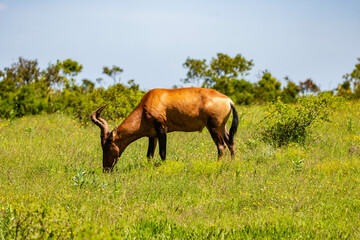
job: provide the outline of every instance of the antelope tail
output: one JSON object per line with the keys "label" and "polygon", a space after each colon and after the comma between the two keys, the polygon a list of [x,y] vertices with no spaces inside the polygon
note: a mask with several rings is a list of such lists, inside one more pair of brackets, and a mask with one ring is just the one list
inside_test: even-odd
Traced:
{"label": "antelope tail", "polygon": [[235,107],[233,103],[231,103],[231,108],[233,113],[233,117],[232,124],[230,129],[230,133],[229,138],[230,142],[233,142],[234,136],[237,131],[238,126],[239,124],[239,119],[238,114]]}

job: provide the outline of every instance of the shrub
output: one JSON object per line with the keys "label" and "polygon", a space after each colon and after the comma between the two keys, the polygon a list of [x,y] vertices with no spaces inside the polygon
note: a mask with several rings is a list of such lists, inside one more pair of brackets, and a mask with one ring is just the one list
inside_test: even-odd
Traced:
{"label": "shrub", "polygon": [[298,104],[294,105],[286,104],[279,100],[269,104],[267,114],[260,124],[259,128],[259,132],[263,140],[267,141],[277,146],[286,145],[291,142],[295,142],[303,145],[314,123],[322,121],[328,121],[328,118],[331,113],[331,106],[337,102],[339,98],[328,94],[322,94],[318,96],[308,95],[299,98]]}
{"label": "shrub", "polygon": [[231,79],[226,81],[222,81],[218,80],[216,84],[214,84],[213,89],[214,89],[230,97],[236,104],[243,105],[249,105],[253,103],[254,99],[254,93],[253,84],[243,79],[240,80],[236,79]]}
{"label": "shrub", "polygon": [[261,103],[264,102],[274,101],[277,97],[281,96],[281,84],[276,78],[272,76],[270,72],[264,70],[262,78],[255,84],[254,89],[255,94],[256,98],[256,101]]}
{"label": "shrub", "polygon": [[297,100],[300,90],[300,88],[293,82],[287,79],[287,85],[285,88],[284,87],[281,95],[283,97],[281,98],[284,103],[295,103]]}
{"label": "shrub", "polygon": [[138,90],[138,85],[134,84],[127,86],[119,83],[112,86],[105,90],[101,88],[95,89],[90,93],[84,96],[82,100],[79,104],[74,111],[75,116],[83,122],[91,121],[89,117],[92,112],[99,107],[106,104],[109,104],[102,114],[102,117],[107,120],[116,120],[124,118],[128,116],[135,108],[139,103],[145,92]]}

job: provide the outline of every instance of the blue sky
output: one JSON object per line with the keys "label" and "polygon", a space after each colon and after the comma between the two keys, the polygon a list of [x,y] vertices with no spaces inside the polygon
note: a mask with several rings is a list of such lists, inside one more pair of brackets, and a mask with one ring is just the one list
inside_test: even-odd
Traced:
{"label": "blue sky", "polygon": [[37,59],[42,67],[57,60],[73,59],[85,66],[78,79],[86,78],[94,81],[99,77],[107,78],[102,73],[102,67],[116,65],[125,70],[121,75],[123,84],[133,78],[143,90],[160,87],[171,88],[174,84],[181,85],[180,79],[185,78],[186,70],[182,66],[187,57],[209,60],[219,52],[234,56],[239,53],[249,60],[253,59],[255,65],[246,79],[256,83],[261,72],[267,69],[278,79],[284,83],[283,77],[288,76],[296,82],[311,78],[324,90],[334,89],[343,80],[341,76],[352,71],[360,54],[360,0],[304,0],[300,1],[290,0],[248,0],[217,0],[198,1],[192,0],[143,1],[87,0],[26,0],[0,0],[0,69],[9,66],[21,56],[28,59]]}

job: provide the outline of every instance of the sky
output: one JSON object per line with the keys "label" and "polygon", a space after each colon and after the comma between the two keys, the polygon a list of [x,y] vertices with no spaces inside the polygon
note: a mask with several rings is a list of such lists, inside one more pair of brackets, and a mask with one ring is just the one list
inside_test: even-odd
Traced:
{"label": "sky", "polygon": [[155,88],[170,88],[174,85],[184,85],[180,80],[186,78],[186,70],[183,65],[187,58],[205,59],[209,62],[218,53],[224,53],[233,57],[239,53],[248,60],[253,59],[254,66],[245,79],[251,82],[257,82],[265,69],[285,85],[285,75],[296,83],[310,78],[323,90],[331,90],[344,81],[343,75],[352,71],[360,55],[360,0],[271,0],[163,0],[142,1],[106,0],[0,0],[0,70],[8,67],[21,57],[32,60],[37,59],[41,68],[45,68],[49,63],[70,58],[83,65],[83,70],[78,79],[88,79],[94,81],[100,77],[107,79],[107,83],[113,82],[102,73],[103,66],[119,66],[125,70],[120,76],[122,84],[133,78],[143,91]]}

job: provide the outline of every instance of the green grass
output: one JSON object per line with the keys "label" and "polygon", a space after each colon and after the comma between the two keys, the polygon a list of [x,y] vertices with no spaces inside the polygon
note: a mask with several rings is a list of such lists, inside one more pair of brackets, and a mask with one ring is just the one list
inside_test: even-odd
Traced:
{"label": "green grass", "polygon": [[[238,108],[239,112],[244,114],[236,136],[237,154],[233,161],[228,154],[220,161],[216,160],[217,152],[209,134],[205,129],[202,133],[172,133],[168,135],[168,160],[154,168],[154,162],[161,163],[158,153],[152,162],[145,159],[148,139],[141,139],[130,145],[125,151],[111,174],[102,174],[100,131],[95,125],[84,126],[66,115],[58,114],[26,117],[12,121],[0,120],[0,239],[43,239],[47,238],[62,239],[272,239],[322,239],[326,238],[341,239],[360,239],[360,102],[345,102],[335,110],[328,123],[317,124],[313,129],[312,134],[304,146],[296,144],[276,149],[256,138],[256,129],[265,111],[265,107],[252,106]],[[110,123],[110,128],[116,123]]]}

